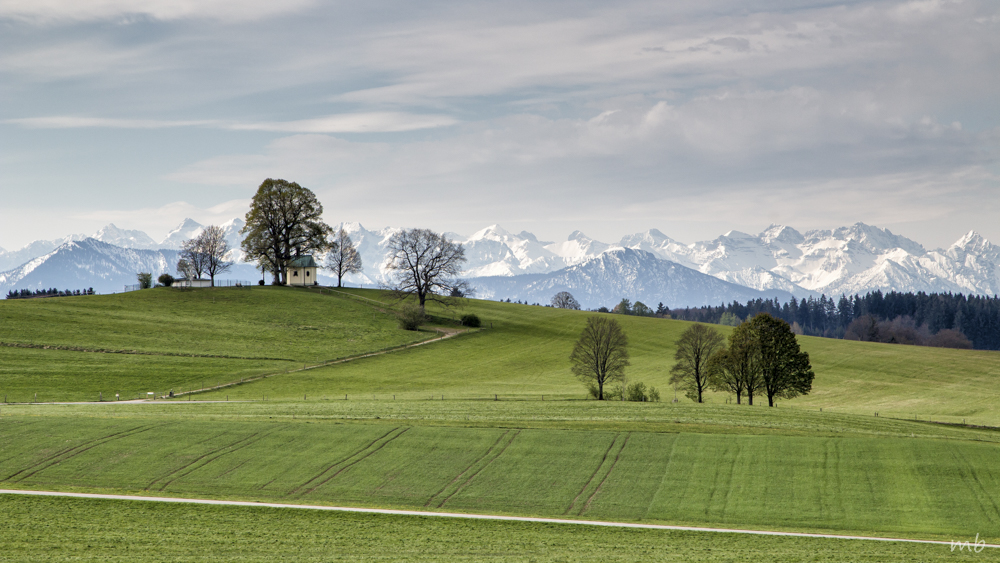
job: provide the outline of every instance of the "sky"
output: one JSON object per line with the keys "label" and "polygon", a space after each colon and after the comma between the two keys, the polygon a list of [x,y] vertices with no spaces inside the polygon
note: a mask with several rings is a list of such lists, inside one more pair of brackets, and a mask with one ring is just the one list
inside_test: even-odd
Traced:
{"label": "sky", "polygon": [[92,233],[109,223],[145,231],[157,241],[187,216],[205,225],[244,215],[255,189],[268,177],[298,182],[318,194],[328,222],[357,221],[368,227],[418,227],[469,234],[495,222],[512,232],[527,230],[546,240],[563,240],[575,229],[607,242],[653,227],[682,242],[711,239],[732,229],[756,234],[774,222],[805,231],[866,222],[912,238],[929,248],[946,247],[971,229],[1000,244],[1000,2],[932,0],[872,2],[694,0],[619,2],[513,1],[509,2],[249,0],[0,0],[0,246],[11,251],[33,240]]}

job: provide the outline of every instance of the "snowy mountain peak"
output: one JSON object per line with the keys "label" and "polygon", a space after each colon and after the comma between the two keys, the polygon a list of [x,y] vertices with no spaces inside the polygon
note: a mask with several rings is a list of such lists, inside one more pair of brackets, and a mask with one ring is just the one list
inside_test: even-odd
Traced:
{"label": "snowy mountain peak", "polygon": [[803,235],[791,227],[775,224],[771,224],[768,228],[761,232],[759,236],[765,243],[779,242],[791,244],[801,244],[805,239]]}
{"label": "snowy mountain peak", "polygon": [[973,252],[982,253],[982,251],[989,251],[993,246],[990,242],[974,230],[971,230],[952,245],[951,248],[957,249],[961,249],[967,252]]}
{"label": "snowy mountain peak", "polygon": [[588,241],[593,240],[588,237],[580,230],[576,230],[571,233],[567,239],[567,241],[573,241],[577,240],[584,241]]}
{"label": "snowy mountain peak", "polygon": [[488,239],[489,240],[503,240],[511,237],[511,234],[497,224],[495,224],[478,231],[468,238],[469,241]]}
{"label": "snowy mountain peak", "polygon": [[872,226],[859,222],[849,227],[842,227],[833,231],[833,237],[841,240],[857,243],[874,254],[897,248],[904,250],[911,254],[922,255],[927,252],[920,244],[907,238],[893,234],[887,229]]}
{"label": "snowy mountain peak", "polygon": [[134,230],[120,229],[112,223],[110,223],[90,237],[99,241],[125,248],[131,248],[150,249],[158,247],[156,242],[144,232],[139,230]]}
{"label": "snowy mountain peak", "polygon": [[166,237],[160,242],[160,246],[164,248],[180,248],[181,244],[185,241],[195,237],[204,229],[204,226],[187,217],[180,225],[168,233]]}

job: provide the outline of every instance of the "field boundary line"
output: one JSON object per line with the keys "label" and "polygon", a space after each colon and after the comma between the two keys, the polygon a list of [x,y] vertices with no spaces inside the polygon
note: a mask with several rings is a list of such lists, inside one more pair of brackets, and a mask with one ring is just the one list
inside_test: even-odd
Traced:
{"label": "field boundary line", "polygon": [[[639,529],[744,534],[752,535],[893,542],[927,544],[949,546],[954,545],[952,541],[850,535],[721,528],[605,521],[495,515],[484,514],[439,512],[315,505],[310,505],[248,501],[236,501],[171,497],[151,497],[145,496],[6,489],[0,489],[0,494],[106,500],[118,500],[226,506],[256,507],[311,510],[352,513],[451,518],[479,520],[579,525]],[[1000,549],[1000,544],[978,543],[979,546]]]}

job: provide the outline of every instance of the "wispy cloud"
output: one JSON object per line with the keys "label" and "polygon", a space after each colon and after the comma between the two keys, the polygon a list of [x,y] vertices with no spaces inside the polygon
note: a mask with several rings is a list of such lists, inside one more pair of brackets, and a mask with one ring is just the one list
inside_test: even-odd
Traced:
{"label": "wispy cloud", "polygon": [[240,123],[217,120],[160,120],[65,116],[54,116],[8,119],[3,122],[30,128],[47,129],[99,128],[140,129],[157,129],[187,127],[202,127],[231,130],[297,133],[367,133],[402,132],[450,126],[459,122],[455,119],[446,115],[412,114],[397,112],[369,112],[364,113],[340,114],[293,121]]}
{"label": "wispy cloud", "polygon": [[72,21],[125,20],[132,18],[148,18],[160,20],[171,20],[201,18],[232,21],[256,20],[284,13],[294,12],[315,4],[315,0],[283,0],[279,2],[267,0],[43,0],[0,0],[0,18],[5,18],[47,23]]}

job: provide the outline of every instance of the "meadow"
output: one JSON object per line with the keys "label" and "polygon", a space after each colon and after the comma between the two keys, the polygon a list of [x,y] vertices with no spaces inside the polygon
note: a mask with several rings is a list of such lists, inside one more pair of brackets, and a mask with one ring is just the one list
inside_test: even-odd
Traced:
{"label": "meadow", "polygon": [[[1000,527],[1000,435],[997,409],[1000,354],[800,338],[817,374],[812,393],[771,407],[730,404],[726,395],[711,392],[705,405],[674,397],[668,378],[676,341],[688,322],[619,316],[630,338],[630,379],[660,388],[663,403],[597,402],[569,372],[568,355],[590,312],[461,299],[455,308],[430,307],[431,325],[419,333],[398,329],[386,294],[372,290],[326,291],[258,287],[186,291],[159,289],[118,295],[0,302],[0,391],[21,404],[0,404],[0,488],[42,489],[451,511],[942,539],[984,537],[993,542]],[[803,539],[573,528],[362,515],[327,515],[234,507],[157,507],[67,499],[0,498],[13,516],[0,527],[2,543],[19,547],[0,554],[0,560],[29,560],[38,553],[86,559],[147,557],[116,531],[84,523],[56,530],[57,522],[106,511],[100,522],[129,521],[135,530],[163,519],[163,538],[184,536],[157,559],[229,558],[239,548],[245,561],[285,548],[293,559],[332,558],[321,546],[345,548],[344,559],[634,560],[647,558],[716,561],[773,559],[905,561],[963,557],[946,548]],[[108,401],[121,388],[123,400],[150,390],[185,391],[222,383],[220,389],[138,404]],[[412,547],[372,548],[370,530],[387,526]],[[70,550],[29,530],[32,518],[74,545]],[[467,312],[479,315],[484,327],[466,331],[456,319]],[[402,347],[440,336],[441,329],[459,333],[449,339],[409,348]],[[80,548],[87,535],[104,540],[89,553]],[[325,529],[349,521],[332,545]],[[39,401],[87,401],[82,404],[27,404],[37,391]],[[299,533],[273,521],[287,518],[300,523]],[[444,536],[428,544],[428,526]],[[380,350],[387,353],[322,365]],[[627,550],[613,544],[635,537]],[[219,524],[194,526],[213,517]]]}
{"label": "meadow", "polygon": [[956,430],[952,437],[916,437],[923,425],[889,420],[881,434],[860,426],[856,431],[816,437],[777,428],[766,434],[702,433],[677,429],[661,431],[540,428],[498,423],[491,427],[468,427],[376,419],[348,424],[339,419],[296,415],[252,420],[223,420],[204,414],[196,418],[163,404],[157,416],[122,416],[122,412],[77,416],[80,406],[61,415],[34,413],[24,405],[2,415],[4,438],[0,454],[0,487],[146,494],[301,503],[457,511],[734,527],[939,537],[1000,528],[1000,453],[994,433]]}

